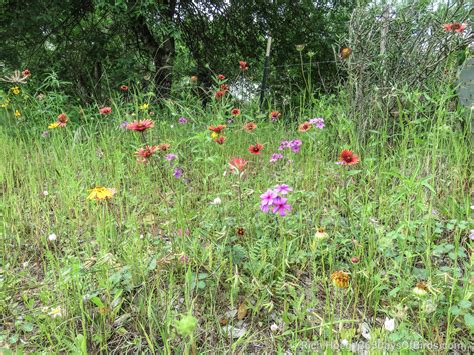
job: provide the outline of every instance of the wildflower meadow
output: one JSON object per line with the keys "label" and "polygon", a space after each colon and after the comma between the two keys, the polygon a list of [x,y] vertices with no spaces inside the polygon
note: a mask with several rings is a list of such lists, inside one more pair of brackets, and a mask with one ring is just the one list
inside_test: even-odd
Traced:
{"label": "wildflower meadow", "polygon": [[[242,56],[221,70],[207,69],[210,81],[205,90],[200,90],[201,73],[180,74],[168,95],[157,94],[156,87],[133,79],[115,80],[104,75],[104,96],[83,100],[70,89],[75,84],[54,74],[41,74],[32,67],[14,68],[0,83],[0,203],[2,254],[0,285],[0,353],[130,354],[313,353],[471,353],[474,326],[472,250],[474,237],[472,186],[472,109],[459,104],[455,82],[463,65],[455,60],[442,63],[447,74],[435,83],[416,88],[407,84],[394,86],[378,100],[368,94],[354,102],[350,76],[328,90],[317,90],[307,66],[301,65],[299,90],[280,96],[268,93],[263,101],[243,89],[242,78],[251,82],[254,61]],[[469,31],[469,25],[453,21],[436,27],[443,41],[457,41]],[[357,57],[357,48],[344,47],[334,55],[339,69]],[[296,47],[297,61],[304,48]]]}

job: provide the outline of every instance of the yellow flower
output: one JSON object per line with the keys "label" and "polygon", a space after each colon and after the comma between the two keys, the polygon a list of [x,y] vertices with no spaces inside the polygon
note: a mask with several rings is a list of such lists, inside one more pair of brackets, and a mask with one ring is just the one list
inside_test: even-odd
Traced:
{"label": "yellow flower", "polygon": [[55,122],[51,123],[48,127],[49,129],[53,129],[59,127],[59,122]]}
{"label": "yellow flower", "polygon": [[149,104],[147,103],[145,103],[141,105],[140,104],[139,109],[143,110],[147,110],[149,108]]}
{"label": "yellow flower", "polygon": [[90,189],[90,193],[87,198],[87,199],[92,200],[104,200],[111,199],[117,191],[115,189],[111,188],[102,187],[98,186],[91,190]]}
{"label": "yellow flower", "polygon": [[15,114],[14,112],[15,116],[16,117],[18,118],[21,117],[21,112],[19,110],[15,110]]}
{"label": "yellow flower", "polygon": [[214,139],[216,139],[218,137],[218,133],[214,132],[211,133],[211,138]]}
{"label": "yellow flower", "polygon": [[20,90],[21,91],[19,87],[18,86],[14,86],[16,87],[13,87],[10,89],[14,95],[16,95],[20,94]]}
{"label": "yellow flower", "polygon": [[341,288],[348,288],[349,286],[350,276],[348,273],[341,271],[337,271],[332,274],[331,275],[331,279],[334,286]]}

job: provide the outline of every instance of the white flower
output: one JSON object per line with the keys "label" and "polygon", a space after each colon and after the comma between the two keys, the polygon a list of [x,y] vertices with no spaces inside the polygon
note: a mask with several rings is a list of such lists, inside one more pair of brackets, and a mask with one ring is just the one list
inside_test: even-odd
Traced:
{"label": "white flower", "polygon": [[395,329],[395,319],[391,319],[387,317],[385,318],[384,327],[386,330],[391,332],[392,331]]}
{"label": "white flower", "polygon": [[276,332],[279,328],[277,324],[273,323],[270,328],[272,332]]}
{"label": "white flower", "polygon": [[62,317],[62,310],[60,306],[51,309],[51,311],[47,314],[53,318]]}
{"label": "white flower", "polygon": [[57,237],[55,233],[53,233],[49,235],[48,238],[49,241],[54,241],[58,238]]}
{"label": "white flower", "polygon": [[49,192],[48,194],[48,191],[44,190],[46,191],[43,191],[43,196],[48,196]]}
{"label": "white flower", "polygon": [[343,347],[347,347],[349,344],[349,343],[347,339],[343,339],[341,342],[341,344]]}
{"label": "white flower", "polygon": [[220,205],[222,202],[222,200],[218,197],[217,197],[209,204],[214,205]]}

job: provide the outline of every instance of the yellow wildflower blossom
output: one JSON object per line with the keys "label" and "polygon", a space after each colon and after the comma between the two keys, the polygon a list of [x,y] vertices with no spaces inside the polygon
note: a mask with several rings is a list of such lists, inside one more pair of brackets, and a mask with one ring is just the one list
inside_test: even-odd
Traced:
{"label": "yellow wildflower blossom", "polygon": [[90,189],[90,193],[87,198],[87,199],[92,200],[104,200],[111,199],[117,191],[115,189],[111,188],[102,187],[98,186],[91,190]]}

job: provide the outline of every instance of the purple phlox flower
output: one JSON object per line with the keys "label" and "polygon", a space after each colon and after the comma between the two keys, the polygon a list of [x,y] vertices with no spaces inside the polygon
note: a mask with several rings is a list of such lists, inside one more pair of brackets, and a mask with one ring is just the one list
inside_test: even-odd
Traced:
{"label": "purple phlox flower", "polygon": [[274,193],[275,192],[278,194],[285,195],[294,190],[286,184],[282,184],[280,185],[276,185],[274,189]]}
{"label": "purple phlox flower", "polygon": [[324,119],[322,118],[314,118],[309,120],[309,123],[316,126],[316,128],[321,129],[325,127]]}
{"label": "purple phlox flower", "polygon": [[469,231],[471,232],[470,233],[469,238],[472,240],[474,240],[474,229]]}
{"label": "purple phlox flower", "polygon": [[126,129],[126,128],[129,123],[128,121],[125,121],[123,122],[119,125],[120,130],[121,129]]}
{"label": "purple phlox flower", "polygon": [[343,165],[347,164],[343,161],[338,161],[336,162],[335,163],[335,164],[339,165]]}
{"label": "purple phlox flower", "polygon": [[299,146],[291,146],[291,148],[292,152],[296,153],[300,152],[301,147]]}
{"label": "purple phlox flower", "polygon": [[270,163],[276,162],[278,160],[283,158],[283,154],[275,153],[273,153],[270,160]]}
{"label": "purple phlox flower", "polygon": [[302,141],[298,139],[294,140],[289,143],[290,147],[300,147],[302,145]]}
{"label": "purple phlox flower", "polygon": [[182,124],[186,124],[188,122],[187,118],[183,117],[181,117],[178,119],[178,123]]}
{"label": "purple phlox flower", "polygon": [[170,162],[177,158],[177,155],[176,154],[170,153],[171,154],[167,154],[165,157],[166,160]]}
{"label": "purple phlox flower", "polygon": [[174,170],[173,175],[174,177],[178,179],[181,178],[182,174],[183,174],[183,170],[180,168],[178,167]]}
{"label": "purple phlox flower", "polygon": [[269,188],[266,192],[261,195],[260,194],[261,202],[262,206],[265,205],[267,206],[272,204],[273,201],[277,196],[276,192],[270,189]]}
{"label": "purple phlox flower", "polygon": [[287,203],[287,199],[279,196],[277,196],[273,201],[273,208],[272,212],[276,214],[277,213],[279,213],[281,217],[282,216],[286,216],[286,211],[290,211],[292,210],[292,206],[288,204]]}
{"label": "purple phlox flower", "polygon": [[284,149],[289,147],[290,146],[290,142],[286,141],[282,141],[281,140],[280,145],[278,149],[280,150],[284,150]]}

